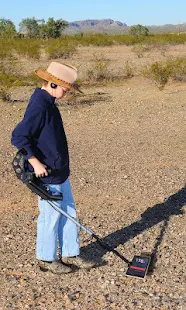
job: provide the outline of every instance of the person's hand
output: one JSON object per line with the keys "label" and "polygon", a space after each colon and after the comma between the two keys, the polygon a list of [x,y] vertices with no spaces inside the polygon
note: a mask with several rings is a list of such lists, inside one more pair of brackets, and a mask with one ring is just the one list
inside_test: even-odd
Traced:
{"label": "person's hand", "polygon": [[28,159],[28,160],[30,164],[31,164],[34,169],[34,174],[35,172],[36,177],[41,177],[48,176],[48,173],[45,167],[36,157],[33,156]]}

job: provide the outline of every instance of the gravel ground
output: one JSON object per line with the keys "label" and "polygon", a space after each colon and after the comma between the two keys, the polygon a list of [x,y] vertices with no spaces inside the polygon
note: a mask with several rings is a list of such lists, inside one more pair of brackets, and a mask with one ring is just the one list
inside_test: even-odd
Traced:
{"label": "gravel ground", "polygon": [[[127,265],[112,253],[104,251],[94,240],[89,240],[89,236],[80,230],[82,255],[95,261],[98,265],[89,271],[76,270],[71,274],[60,276],[40,271],[35,260],[35,246],[37,215],[37,197],[15,178],[10,164],[15,151],[10,144],[10,134],[16,123],[22,118],[27,102],[0,103],[1,113],[0,161],[1,165],[0,212],[2,236],[1,271],[1,309],[32,309],[51,310],[72,309],[93,310],[97,309],[120,310],[138,309],[157,310],[186,310],[185,237],[185,222],[186,190],[185,186],[186,164],[185,158],[186,152],[186,88],[184,84],[176,83],[168,85],[164,91],[160,92],[149,81],[139,78],[134,78],[119,85],[110,85],[106,87],[86,88],[84,97],[78,97],[75,104],[70,106],[66,103],[58,105],[63,117],[68,140],[71,158],[71,181],[79,220],[98,234],[105,241],[113,246],[130,260],[143,252],[154,253],[153,264],[145,280],[126,277]],[[31,89],[22,89],[21,97],[26,101]]]}

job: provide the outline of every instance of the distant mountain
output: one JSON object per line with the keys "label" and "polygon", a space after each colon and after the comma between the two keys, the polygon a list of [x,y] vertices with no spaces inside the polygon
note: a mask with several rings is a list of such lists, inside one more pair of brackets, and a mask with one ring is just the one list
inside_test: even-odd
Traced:
{"label": "distant mountain", "polygon": [[173,33],[179,33],[186,32],[186,23],[182,23],[184,24],[179,24],[175,25],[171,24],[167,24],[160,26],[148,26],[149,31],[152,33],[168,33],[166,32]]}
{"label": "distant mountain", "polygon": [[[64,33],[71,34],[83,32],[104,33],[113,33],[117,34],[122,33],[127,33],[130,27],[127,24],[120,21],[115,21],[111,19],[101,19],[99,20],[95,19],[91,19],[93,20],[88,19],[88,20],[69,22],[69,27],[65,29]],[[186,23],[182,24],[174,25],[171,24],[159,26],[153,25],[155,26],[146,26],[152,34],[153,33],[164,33],[171,32],[173,33],[186,32]]]}
{"label": "distant mountain", "polygon": [[79,21],[69,22],[69,27],[65,29],[65,32],[68,33],[88,32],[97,32],[95,33],[102,32],[115,32],[115,28],[117,33],[120,27],[122,33],[123,29],[127,28],[127,26],[126,24],[119,21],[115,21],[111,19],[102,19],[100,20],[95,19],[91,20],[87,20]]}

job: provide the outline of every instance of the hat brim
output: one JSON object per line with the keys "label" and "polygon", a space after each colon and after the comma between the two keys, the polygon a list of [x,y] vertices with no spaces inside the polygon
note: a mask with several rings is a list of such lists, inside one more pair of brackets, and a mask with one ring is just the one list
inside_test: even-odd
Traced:
{"label": "hat brim", "polygon": [[68,89],[74,88],[73,87],[73,85],[60,79],[56,77],[50,73],[41,69],[39,69],[34,72],[39,78],[40,78],[46,81],[54,83],[57,85],[63,86],[64,87]]}
{"label": "hat brim", "polygon": [[37,69],[39,70],[35,70],[35,72],[34,72],[37,76],[43,80],[54,83],[57,85],[62,86],[68,89],[68,90],[73,89],[71,90],[75,90],[83,94],[83,92],[82,92],[77,84],[71,84],[60,79],[56,77],[50,73],[41,69]]}

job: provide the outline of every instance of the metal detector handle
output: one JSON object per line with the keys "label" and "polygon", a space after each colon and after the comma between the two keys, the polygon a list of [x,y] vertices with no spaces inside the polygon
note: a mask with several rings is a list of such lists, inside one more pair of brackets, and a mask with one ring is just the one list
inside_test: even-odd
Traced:
{"label": "metal detector handle", "polygon": [[[47,200],[62,200],[63,198],[62,192],[60,195],[51,195],[49,191],[45,189],[40,186],[35,182],[34,181],[35,173],[33,172],[28,172],[27,177],[27,182],[26,182],[28,187],[34,192],[42,198],[42,199]],[[52,173],[52,169],[47,167],[46,168],[46,169],[49,175]]]}
{"label": "metal detector handle", "polygon": [[[35,177],[35,172],[29,172],[27,173],[28,179],[29,180],[33,180],[34,175]],[[52,172],[52,169],[47,167],[48,166],[45,166],[45,167],[47,171],[49,176]]]}

